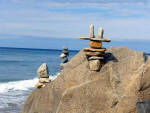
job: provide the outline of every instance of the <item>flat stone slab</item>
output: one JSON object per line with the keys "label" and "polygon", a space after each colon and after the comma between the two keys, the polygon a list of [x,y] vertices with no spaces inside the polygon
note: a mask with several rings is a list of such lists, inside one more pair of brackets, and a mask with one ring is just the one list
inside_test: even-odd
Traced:
{"label": "flat stone slab", "polygon": [[85,54],[87,56],[94,56],[105,55],[105,52],[90,52],[86,51]]}
{"label": "flat stone slab", "polygon": [[103,60],[104,58],[104,57],[92,56],[94,57],[89,57],[88,60]]}
{"label": "flat stone slab", "polygon": [[48,78],[40,78],[39,81],[41,83],[49,83],[51,80]]}
{"label": "flat stone slab", "polygon": [[89,40],[95,41],[106,42],[111,42],[111,39],[105,38],[96,38],[84,37],[79,37],[80,39]]}
{"label": "flat stone slab", "polygon": [[84,51],[88,51],[95,52],[105,52],[106,50],[106,48],[97,49],[91,48],[84,48]]}
{"label": "flat stone slab", "polygon": [[93,41],[91,40],[89,44],[91,48],[93,48],[100,49],[102,46],[102,42],[97,41]]}

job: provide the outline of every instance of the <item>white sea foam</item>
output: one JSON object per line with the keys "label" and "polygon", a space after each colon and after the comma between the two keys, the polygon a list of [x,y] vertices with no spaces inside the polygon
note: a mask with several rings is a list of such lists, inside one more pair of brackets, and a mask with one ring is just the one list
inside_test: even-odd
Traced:
{"label": "white sea foam", "polygon": [[25,80],[10,82],[4,83],[0,83],[0,93],[3,93],[15,90],[28,90],[30,88],[34,87],[34,85],[38,82],[38,78],[34,78],[34,79],[29,80]]}
{"label": "white sea foam", "polygon": [[49,77],[52,81],[56,79],[58,75],[59,77],[60,73],[58,73],[54,76],[49,76]]}
{"label": "white sea foam", "polygon": [[[37,82],[38,82],[38,78],[34,78],[34,79],[29,80],[25,80],[10,82],[4,83],[0,83],[0,93],[4,93],[12,91],[20,90],[24,91],[34,87]],[[53,80],[57,78],[57,75],[59,75],[59,73],[55,76],[50,76],[50,79]]]}

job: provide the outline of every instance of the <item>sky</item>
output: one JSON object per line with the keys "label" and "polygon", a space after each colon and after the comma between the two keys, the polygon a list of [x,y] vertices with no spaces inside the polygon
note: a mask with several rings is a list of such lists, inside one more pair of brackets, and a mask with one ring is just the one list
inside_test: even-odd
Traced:
{"label": "sky", "polygon": [[[89,28],[90,24],[95,24],[95,34],[97,35],[98,28],[101,27],[104,29],[104,37],[109,38],[113,40],[118,41],[122,40],[123,41],[129,40],[135,41],[139,40],[150,41],[150,13],[149,15],[150,7],[150,0],[0,0],[0,46],[7,46],[26,47],[29,45],[33,45],[33,42],[28,41],[24,43],[20,46],[20,41],[29,40],[37,40],[41,37],[41,42],[42,44],[36,44],[35,48],[42,48],[45,40],[50,40],[47,38],[61,38],[75,39],[80,36],[89,36]],[[49,46],[45,48],[51,48]],[[58,42],[54,42],[55,44]]]}

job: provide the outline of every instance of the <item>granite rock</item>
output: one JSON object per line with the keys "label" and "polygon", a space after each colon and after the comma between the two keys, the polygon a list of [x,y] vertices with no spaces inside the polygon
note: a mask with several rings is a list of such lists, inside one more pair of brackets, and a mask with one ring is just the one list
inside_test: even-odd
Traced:
{"label": "granite rock", "polygon": [[139,100],[141,101],[148,100],[150,97],[150,58],[146,56],[143,52],[139,52],[129,49],[125,47],[110,47],[106,53],[106,61],[104,65],[99,72],[91,71],[88,66],[88,61],[86,56],[82,50],[66,64],[65,68],[61,71],[60,75],[52,82],[47,84],[44,88],[36,89],[32,92],[26,101],[24,105],[21,113],[137,113],[136,104]]}

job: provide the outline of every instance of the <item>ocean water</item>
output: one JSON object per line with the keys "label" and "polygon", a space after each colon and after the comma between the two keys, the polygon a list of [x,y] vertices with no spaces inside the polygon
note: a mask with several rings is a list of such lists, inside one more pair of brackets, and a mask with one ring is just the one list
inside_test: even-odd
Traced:
{"label": "ocean water", "polygon": [[[34,88],[35,84],[38,82],[37,73],[37,68],[43,63],[47,63],[49,68],[50,73],[50,77],[53,79],[55,79],[60,70],[59,71],[59,66],[61,62],[61,60],[59,57],[60,53],[61,55],[61,50],[57,50],[39,49],[35,49],[7,48],[0,48],[0,113],[19,113],[24,102],[27,97]],[[69,51],[70,53],[69,59],[70,59],[79,51]]]}

